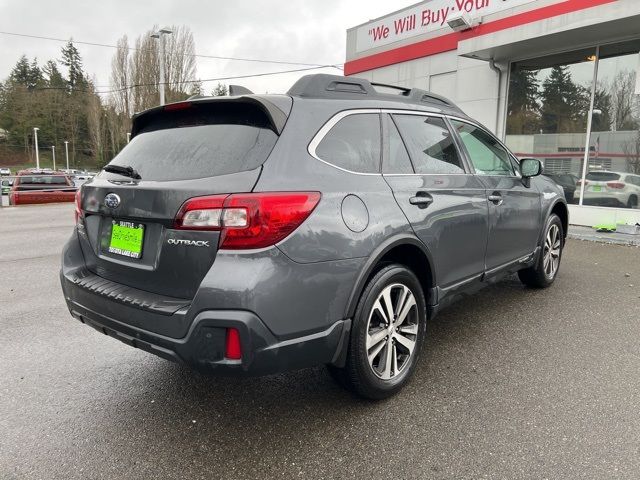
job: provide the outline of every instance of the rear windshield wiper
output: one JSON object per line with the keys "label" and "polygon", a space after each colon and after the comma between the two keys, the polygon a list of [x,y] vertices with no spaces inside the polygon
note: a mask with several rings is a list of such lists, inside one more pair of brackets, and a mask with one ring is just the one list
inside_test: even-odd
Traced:
{"label": "rear windshield wiper", "polygon": [[135,179],[140,179],[142,178],[138,172],[130,166],[125,166],[127,167],[116,165],[108,165],[103,168],[104,171],[121,175],[129,177]]}

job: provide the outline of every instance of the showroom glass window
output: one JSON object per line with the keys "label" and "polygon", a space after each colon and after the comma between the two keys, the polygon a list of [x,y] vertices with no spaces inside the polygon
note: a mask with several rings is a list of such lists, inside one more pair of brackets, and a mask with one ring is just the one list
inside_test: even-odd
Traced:
{"label": "showroom glass window", "polygon": [[[588,205],[637,208],[640,191],[635,185],[636,176],[640,171],[640,88],[638,84],[638,71],[640,67],[640,40],[612,45],[605,45],[584,50],[513,63],[510,74],[506,135],[506,143],[519,156],[534,156],[544,163],[544,173],[561,184],[569,203],[582,203]],[[598,178],[608,178],[613,175],[619,179],[614,181],[594,180]],[[588,132],[588,119],[591,114],[592,124]],[[584,193],[581,187],[584,180]]]}

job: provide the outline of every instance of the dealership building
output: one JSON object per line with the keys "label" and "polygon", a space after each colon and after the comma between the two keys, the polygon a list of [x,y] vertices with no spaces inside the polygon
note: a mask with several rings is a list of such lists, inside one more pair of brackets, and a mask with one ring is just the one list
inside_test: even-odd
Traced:
{"label": "dealership building", "polygon": [[602,223],[640,223],[640,0],[428,0],[347,30],[345,74],[364,78],[376,83],[425,89],[449,98],[470,116],[480,121],[520,157],[535,157],[543,162],[545,173],[562,185],[570,203],[572,223],[591,226]]}

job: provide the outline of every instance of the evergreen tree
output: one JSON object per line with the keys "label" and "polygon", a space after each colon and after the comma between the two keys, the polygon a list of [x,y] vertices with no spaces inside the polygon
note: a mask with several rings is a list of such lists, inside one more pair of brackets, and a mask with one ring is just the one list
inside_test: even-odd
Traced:
{"label": "evergreen tree", "polygon": [[574,83],[567,66],[557,66],[552,68],[549,77],[543,81],[543,90],[540,96],[542,101],[541,112],[541,128],[544,133],[567,133],[582,132],[586,127],[586,116],[588,108],[588,90]]}
{"label": "evergreen tree", "polygon": [[49,60],[45,65],[42,70],[43,74],[45,75],[46,79],[47,86],[55,88],[60,88],[65,87],[66,81],[59,70],[55,61]]}
{"label": "evergreen tree", "polygon": [[539,132],[539,113],[538,94],[539,84],[537,77],[537,71],[523,69],[516,66],[511,73],[509,91],[507,134],[531,134]]}
{"label": "evergreen tree", "polygon": [[226,85],[221,83],[218,83],[211,93],[212,96],[224,96],[228,95],[228,89]]}
{"label": "evergreen tree", "polygon": [[81,58],[79,51],[72,42],[71,39],[62,49],[62,58],[59,62],[68,69],[68,76],[67,83],[69,91],[73,92],[78,89],[82,90],[86,85],[86,81]]}

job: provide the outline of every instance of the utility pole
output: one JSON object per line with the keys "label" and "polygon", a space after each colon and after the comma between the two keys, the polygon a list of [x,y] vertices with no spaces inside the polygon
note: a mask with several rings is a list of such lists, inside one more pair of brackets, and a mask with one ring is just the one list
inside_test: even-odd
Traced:
{"label": "utility pole", "polygon": [[54,173],[56,169],[55,158],[55,146],[51,146],[52,152],[53,168]]}
{"label": "utility pole", "polygon": [[66,164],[66,168],[68,174],[69,172],[69,164],[68,145],[68,141],[64,141],[65,147]]}
{"label": "utility pole", "polygon": [[33,127],[34,133],[35,152],[36,156],[36,169],[38,170],[40,169],[39,162],[38,142],[37,133],[39,129],[38,127]]}
{"label": "utility pole", "polygon": [[165,53],[164,36],[173,33],[172,31],[164,27],[150,36],[159,40],[159,87],[160,105],[165,105]]}

